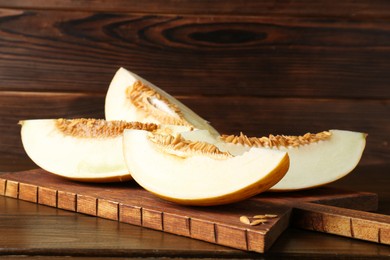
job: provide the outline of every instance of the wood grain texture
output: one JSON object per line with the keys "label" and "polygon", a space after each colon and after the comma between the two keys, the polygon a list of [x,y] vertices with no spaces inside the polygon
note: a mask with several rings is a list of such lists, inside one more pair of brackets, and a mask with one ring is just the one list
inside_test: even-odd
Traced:
{"label": "wood grain texture", "polygon": [[276,16],[281,15],[314,16],[327,16],[331,17],[338,16],[357,17],[361,16],[386,17],[390,16],[388,7],[389,3],[383,0],[377,0],[368,2],[360,0],[358,1],[347,0],[339,1],[328,1],[322,0],[314,2],[306,0],[277,2],[279,1],[265,1],[247,0],[243,3],[232,0],[216,0],[212,1],[192,0],[182,0],[178,1],[172,0],[155,1],[151,0],[140,1],[134,0],[126,0],[106,1],[98,0],[80,1],[64,0],[60,1],[52,0],[16,0],[12,1],[0,0],[1,7],[30,9],[40,9],[85,10],[102,11],[128,12],[141,13],[172,13],[208,15],[216,14],[229,15],[258,15],[271,14]]}
{"label": "wood grain texture", "polygon": [[0,13],[1,28],[0,33],[1,52],[0,75],[0,89],[24,91],[91,92],[105,93],[113,74],[122,65],[153,82],[168,92],[180,96],[240,95],[238,96],[362,98],[389,99],[389,57],[390,27],[387,19],[368,19],[355,17],[341,18],[250,16],[208,16],[150,15],[106,13],[27,10],[2,9]]}
{"label": "wood grain texture", "polygon": [[73,213],[0,196],[0,232],[1,257],[7,259],[26,259],[26,255],[39,259],[96,259],[100,260],[113,258],[118,259],[156,258],[175,259],[213,259],[217,258],[240,259],[256,259],[260,258],[283,259],[313,259],[313,256],[318,259],[387,259],[390,251],[388,246],[335,236],[331,236],[321,233],[292,228],[288,229],[265,255],[253,254],[234,249],[183,237],[160,232],[135,226]]}
{"label": "wood grain texture", "polygon": [[90,215],[92,216],[96,216],[98,212],[97,206],[98,204],[97,199],[93,197],[84,195],[77,195],[77,212]]}
{"label": "wood grain texture", "polygon": [[337,207],[330,206],[324,207],[322,205],[311,203],[305,203],[301,205],[295,203],[293,222],[295,226],[311,230],[325,232],[333,234],[345,236],[353,238],[362,239],[374,242],[386,244],[390,245],[390,242],[387,235],[390,230],[390,216],[348,209],[341,209]]}
{"label": "wood grain texture", "polygon": [[119,203],[117,202],[104,199],[98,199],[97,202],[97,216],[113,220],[118,220],[119,218]]}
{"label": "wood grain texture", "polygon": [[72,211],[77,211],[77,201],[76,197],[77,193],[59,190],[58,190],[56,194],[57,196],[57,207],[61,209]]}
{"label": "wood grain texture", "polygon": [[19,182],[14,181],[10,180],[12,181],[7,180],[7,181],[3,183],[5,183],[4,194],[5,196],[14,198],[18,198],[19,194]]}
{"label": "wood grain texture", "polygon": [[119,213],[120,211],[119,217],[119,221],[125,223],[141,226],[142,226],[142,208],[139,206],[133,206],[129,205],[119,204]]}
{"label": "wood grain texture", "polygon": [[[79,257],[92,256],[98,259],[119,257],[134,258],[186,257],[196,257],[196,255],[203,257],[220,257],[225,255],[229,257],[244,256],[250,257],[254,255],[233,249],[152,230],[132,225],[124,224],[113,221],[57,209],[0,196],[0,229],[1,233],[0,240],[0,259],[16,258],[20,255],[36,256],[38,260],[40,256],[51,256],[47,259],[56,259],[56,256],[66,256]],[[178,245],[183,246],[176,251],[173,249]]]}
{"label": "wood grain texture", "polygon": [[[373,192],[378,194],[379,202],[379,208],[374,212],[380,212],[381,214],[390,215],[390,190],[387,188],[390,187],[390,178],[388,178],[389,164],[380,164],[376,165],[360,165],[356,170],[354,174],[351,174],[330,185],[336,188],[344,188],[353,187],[354,190]],[[339,207],[341,205],[333,204],[329,204]],[[325,202],[320,201],[321,204]],[[363,204],[362,202],[359,204]],[[370,173],[366,174],[363,173]]]}
{"label": "wood grain texture", "polygon": [[[311,201],[342,200],[347,208],[352,206],[346,198],[353,200],[357,198],[375,203],[371,198],[374,194],[322,189],[284,194],[263,194],[248,200],[226,206],[206,207],[187,207],[160,200],[134,183],[114,184],[88,184],[73,182],[37,169],[38,170],[1,175],[6,191],[3,195],[35,202],[40,201],[37,197],[40,193],[34,192],[34,200],[30,199],[31,190],[35,191],[43,187],[57,191],[58,208],[64,209],[76,212],[81,204],[81,208],[85,201],[87,206],[91,205],[91,200],[80,201],[76,198],[85,197],[96,199],[97,215],[93,211],[93,216],[119,221],[131,219],[132,224],[138,223],[144,227],[199,239],[214,243],[247,251],[263,252],[267,251],[284,230],[288,227],[292,208],[294,209],[293,224],[302,228],[346,236],[385,244],[389,244],[387,232],[390,228],[390,220],[388,216],[370,213],[362,213],[356,210],[344,209],[311,203]],[[275,214],[277,218],[271,218],[261,225],[252,226],[241,223],[239,219],[241,215],[252,216],[260,214]],[[376,205],[367,205],[366,211],[375,209]],[[341,228],[333,228],[340,221],[345,226]],[[345,232],[348,222],[350,233]],[[18,190],[18,192],[6,192],[9,190]],[[122,213],[123,208],[135,210],[126,210]],[[139,216],[140,220],[133,221]]]}
{"label": "wood grain texture", "polygon": [[38,203],[44,205],[45,205],[53,207],[57,207],[57,204],[58,192],[59,191],[48,188],[43,187],[39,187],[38,192]]}
{"label": "wood grain texture", "polygon": [[18,198],[24,200],[31,202],[38,203],[38,186],[24,183],[20,183],[19,186],[19,193]]}

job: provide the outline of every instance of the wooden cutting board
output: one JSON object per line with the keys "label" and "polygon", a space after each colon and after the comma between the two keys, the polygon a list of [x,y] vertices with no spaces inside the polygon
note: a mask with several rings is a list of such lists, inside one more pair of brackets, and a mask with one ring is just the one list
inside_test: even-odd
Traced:
{"label": "wooden cutting board", "polygon": [[[93,184],[74,182],[51,174],[40,169],[28,171],[0,174],[0,194],[6,196],[58,208],[145,227],[188,237],[243,250],[259,252],[265,252],[289,225],[297,227],[390,245],[390,216],[370,213],[364,211],[376,211],[378,202],[377,195],[372,193],[348,191],[324,187],[306,191],[286,193],[265,193],[244,201],[229,205],[209,207],[194,207],[182,206],[161,200],[140,187],[134,182],[111,184]],[[240,222],[240,216],[246,216],[250,217],[263,214],[278,215],[274,218],[268,218],[266,223],[253,226]]]}

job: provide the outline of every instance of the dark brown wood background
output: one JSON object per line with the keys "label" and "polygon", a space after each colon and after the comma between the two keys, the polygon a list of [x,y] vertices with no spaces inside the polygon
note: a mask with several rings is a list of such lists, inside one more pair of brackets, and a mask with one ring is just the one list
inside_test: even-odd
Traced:
{"label": "dark brown wood background", "polygon": [[361,165],[388,164],[390,156],[390,1],[366,1],[360,0],[320,1],[260,1],[252,0],[238,1],[162,0],[158,1],[116,0],[110,1],[0,0],[0,171],[29,169],[36,167],[25,154],[20,141],[18,120],[35,118],[82,117],[104,117],[104,98],[110,81],[117,69],[122,66],[144,77],[178,98],[209,121],[222,133],[238,133],[242,131],[250,135],[285,134],[300,134],[331,129],[343,129],[367,132],[369,134],[367,147]]}

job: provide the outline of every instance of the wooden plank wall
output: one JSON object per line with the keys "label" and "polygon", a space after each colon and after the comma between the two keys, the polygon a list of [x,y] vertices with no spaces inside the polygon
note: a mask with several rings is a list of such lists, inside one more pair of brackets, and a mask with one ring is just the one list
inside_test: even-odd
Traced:
{"label": "wooden plank wall", "polygon": [[122,65],[159,86],[181,100],[211,122],[216,128],[225,133],[238,133],[242,131],[250,135],[285,134],[300,134],[331,129],[348,129],[370,133],[362,164],[386,164],[390,158],[390,1],[347,0],[333,1],[321,0],[313,2],[308,0],[287,1],[265,0],[224,1],[162,0],[158,1],[116,0],[110,1],[0,0],[0,171],[35,168],[34,164],[26,156],[21,145],[18,120],[31,118],[84,117],[103,117],[104,97],[109,83],[116,70]]}

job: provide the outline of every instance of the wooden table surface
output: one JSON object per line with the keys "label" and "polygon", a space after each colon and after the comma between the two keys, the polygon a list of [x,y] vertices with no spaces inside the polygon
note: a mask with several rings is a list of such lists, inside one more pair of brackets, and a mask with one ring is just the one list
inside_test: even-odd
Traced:
{"label": "wooden table surface", "polygon": [[[35,167],[28,159],[21,145],[19,120],[38,118],[51,118],[104,117],[104,100],[109,82],[119,67],[124,67],[142,76],[176,97],[210,122],[222,133],[237,134],[241,131],[251,136],[261,136],[271,134],[300,134],[335,129],[353,130],[368,133],[369,137],[362,161],[354,173],[331,185],[358,191],[375,192],[379,194],[379,213],[390,215],[390,120],[390,1],[372,0],[308,1],[246,0],[242,1],[226,0],[222,1],[164,0],[139,1],[133,0],[90,1],[64,0],[0,0],[0,172],[19,171]],[[18,259],[33,256],[37,259],[138,258],[142,257],[193,258],[334,259],[367,259],[390,258],[389,246],[321,233],[288,228],[266,254],[248,253],[187,238],[0,196],[0,258]]]}
{"label": "wooden table surface", "polygon": [[[14,259],[22,258],[26,256],[35,256],[39,259],[59,259],[71,256],[74,259],[87,257],[118,258],[162,257],[171,258],[214,258],[218,257],[229,258],[300,259],[335,259],[373,259],[390,257],[390,250],[389,246],[321,233],[291,228],[287,229],[266,254],[249,253],[183,237],[131,225],[62,210],[5,197],[0,197],[0,258],[10,256]],[[390,180],[389,175],[390,165],[371,166],[359,166],[351,175],[331,185],[359,191],[367,191],[379,193],[379,213],[390,215]]]}

